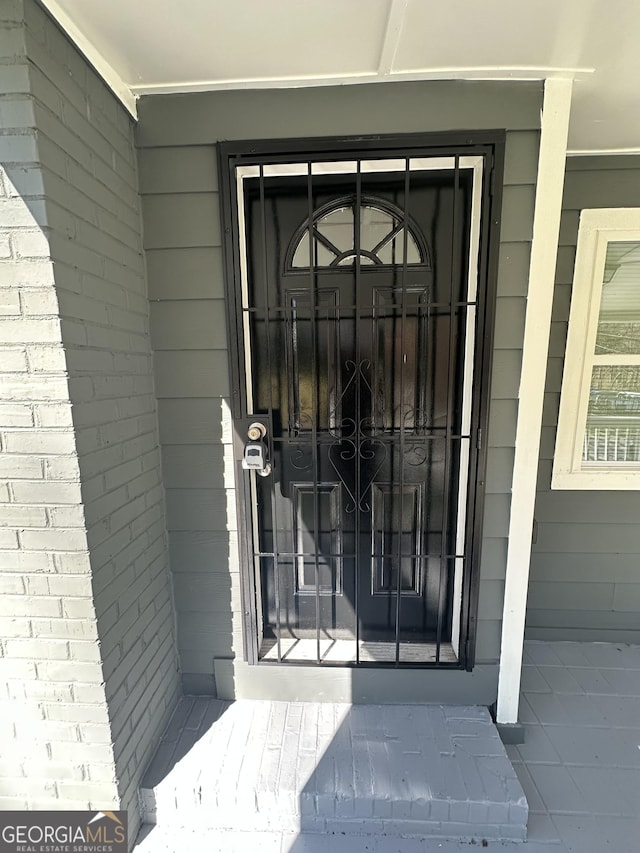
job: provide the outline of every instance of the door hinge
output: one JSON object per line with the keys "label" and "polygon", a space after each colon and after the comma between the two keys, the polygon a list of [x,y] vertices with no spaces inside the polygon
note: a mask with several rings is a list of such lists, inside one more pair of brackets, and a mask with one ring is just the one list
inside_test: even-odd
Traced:
{"label": "door hinge", "polygon": [[478,451],[482,448],[482,428],[479,428],[477,432],[477,443],[476,445]]}

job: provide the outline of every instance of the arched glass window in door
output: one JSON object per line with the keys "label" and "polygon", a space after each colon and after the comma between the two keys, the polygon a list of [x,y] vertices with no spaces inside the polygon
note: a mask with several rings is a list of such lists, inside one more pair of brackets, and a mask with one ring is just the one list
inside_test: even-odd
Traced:
{"label": "arched glass window in door", "polygon": [[[287,253],[286,268],[290,271],[309,269],[309,238],[313,235],[313,265],[317,268],[334,268],[354,264],[358,254],[361,266],[378,266],[401,265],[405,263],[406,246],[406,265],[431,267],[429,252],[426,242],[410,218],[397,206],[383,199],[362,195],[358,214],[356,218],[356,195],[348,195],[335,199],[315,210],[311,224],[308,219],[296,230]],[[356,239],[356,222],[359,222],[359,245]]]}

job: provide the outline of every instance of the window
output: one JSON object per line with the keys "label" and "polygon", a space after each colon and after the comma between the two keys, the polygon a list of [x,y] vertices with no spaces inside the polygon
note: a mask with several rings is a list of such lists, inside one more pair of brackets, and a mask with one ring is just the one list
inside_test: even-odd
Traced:
{"label": "window", "polygon": [[640,489],[640,208],[583,210],[580,221],[552,482],[552,489]]}
{"label": "window", "polygon": [[309,230],[313,232],[313,249],[314,267],[331,268],[354,264],[356,255],[360,255],[360,264],[366,266],[403,264],[406,247],[408,265],[419,264],[431,268],[428,250],[416,227],[400,208],[385,200],[366,196],[361,197],[358,209],[359,240],[356,240],[356,197],[352,195],[342,197],[325,205],[314,213],[311,230],[307,219],[297,230],[288,254],[287,267],[293,271],[309,269]]}

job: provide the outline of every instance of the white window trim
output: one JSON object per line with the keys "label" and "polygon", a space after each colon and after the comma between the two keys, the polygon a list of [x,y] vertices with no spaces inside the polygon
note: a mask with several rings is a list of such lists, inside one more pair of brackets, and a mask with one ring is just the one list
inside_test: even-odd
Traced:
{"label": "white window trim", "polygon": [[[556,489],[640,490],[640,463],[592,464],[585,465],[582,460],[582,445],[586,424],[592,368],[600,359],[595,354],[595,344],[600,306],[607,246],[610,241],[640,241],[640,208],[583,209],[580,219],[567,341],[551,487]],[[640,364],[640,355],[624,355],[624,364]]]}

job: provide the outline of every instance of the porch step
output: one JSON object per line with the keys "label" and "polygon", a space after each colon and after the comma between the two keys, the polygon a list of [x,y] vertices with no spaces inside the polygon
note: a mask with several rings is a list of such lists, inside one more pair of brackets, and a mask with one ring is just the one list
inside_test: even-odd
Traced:
{"label": "porch step", "polygon": [[201,698],[182,699],[142,783],[141,798],[145,822],[169,828],[267,830],[466,839],[525,839],[528,813],[526,798],[486,708],[475,706],[405,705],[360,705],[255,701],[228,702]]}

